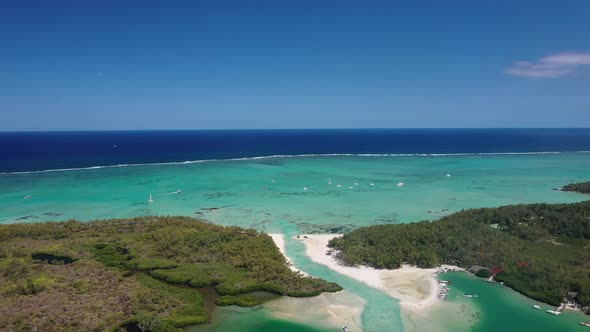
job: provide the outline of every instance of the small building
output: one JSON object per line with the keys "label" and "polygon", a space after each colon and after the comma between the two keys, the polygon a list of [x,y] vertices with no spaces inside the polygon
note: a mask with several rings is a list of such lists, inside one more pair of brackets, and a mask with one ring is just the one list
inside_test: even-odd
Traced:
{"label": "small building", "polygon": [[569,306],[577,308],[576,297],[577,299],[578,293],[579,292],[570,292],[568,291],[564,300],[567,304]]}

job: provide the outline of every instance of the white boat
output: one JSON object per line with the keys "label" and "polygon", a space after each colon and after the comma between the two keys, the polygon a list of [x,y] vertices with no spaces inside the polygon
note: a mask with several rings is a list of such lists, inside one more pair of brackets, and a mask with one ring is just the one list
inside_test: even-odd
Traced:
{"label": "white boat", "polygon": [[469,298],[477,298],[478,296],[479,295],[470,294],[466,293],[462,295]]}
{"label": "white boat", "polygon": [[580,325],[587,326],[585,327],[590,327],[590,323],[584,322],[580,322]]}
{"label": "white boat", "polygon": [[560,311],[552,310],[547,310],[546,312],[553,315],[557,315],[556,316],[561,314],[561,312]]}
{"label": "white boat", "polygon": [[339,188],[342,186],[339,184],[335,185]]}
{"label": "white boat", "polygon": [[404,182],[400,182],[396,184],[398,187],[401,187],[405,185],[405,183]]}
{"label": "white boat", "polygon": [[368,185],[373,186],[374,186],[374,183],[371,183]]}
{"label": "white boat", "polygon": [[309,189],[307,187],[303,187],[303,190],[306,191]]}
{"label": "white boat", "polygon": [[151,193],[150,193],[148,201],[149,204],[152,204],[153,202],[152,196]]}
{"label": "white boat", "polygon": [[330,179],[329,177],[328,184],[328,185],[332,185],[331,177]]}
{"label": "white boat", "polygon": [[543,309],[538,305],[534,305],[532,306],[534,309],[541,310]]}
{"label": "white boat", "polygon": [[446,177],[450,177],[452,175],[450,174],[446,174]]}

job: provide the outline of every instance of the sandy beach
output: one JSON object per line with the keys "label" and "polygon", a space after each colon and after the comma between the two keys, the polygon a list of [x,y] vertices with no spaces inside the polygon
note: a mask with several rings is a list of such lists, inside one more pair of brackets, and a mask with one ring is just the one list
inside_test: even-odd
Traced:
{"label": "sandy beach", "polygon": [[[350,267],[342,265],[331,255],[326,255],[328,248],[328,242],[332,239],[342,235],[334,234],[320,234],[318,235],[306,235],[307,239],[302,236],[297,240],[304,242],[306,250],[306,254],[315,262],[326,266],[333,270],[346,276],[364,283],[370,286],[381,290],[394,298],[399,300],[402,308],[405,312],[423,311],[431,307],[438,302],[437,295],[438,283],[433,274],[439,270],[439,268],[427,269],[423,269],[407,265],[395,270],[380,270],[365,266],[354,267]],[[450,266],[443,266],[443,268],[459,269],[461,268]]]}
{"label": "sandy beach", "polygon": [[[350,331],[362,331],[361,326],[361,315],[366,302],[359,297],[351,293],[344,291],[334,293],[324,293],[318,296],[311,298],[300,298],[282,297],[264,304],[276,317],[284,319],[308,323],[314,325],[321,321],[320,325],[331,328],[339,328],[344,325],[348,327]],[[285,238],[283,234],[268,234],[273,240],[275,244],[288,261],[290,269],[305,275],[307,274],[293,266],[285,251]]]}
{"label": "sandy beach", "polygon": [[306,276],[308,274],[293,266],[290,259],[286,254],[285,249],[285,238],[283,234],[278,234],[274,233],[272,234],[267,234],[271,237],[275,244],[279,249],[279,250],[285,257],[289,265],[289,267],[292,271],[301,273],[301,274]]}
{"label": "sandy beach", "polygon": [[283,319],[306,323],[315,326],[321,326],[335,330],[339,330],[341,326],[346,325],[351,332],[362,331],[361,316],[366,304],[364,300],[357,296],[344,290],[336,293],[324,293],[318,296],[309,298],[301,298],[283,297],[266,303],[265,307],[269,309],[273,316]]}

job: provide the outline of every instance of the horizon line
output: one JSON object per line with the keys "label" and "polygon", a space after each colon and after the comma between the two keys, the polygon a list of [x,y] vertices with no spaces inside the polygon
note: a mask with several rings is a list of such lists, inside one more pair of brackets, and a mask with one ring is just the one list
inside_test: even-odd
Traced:
{"label": "horizon line", "polygon": [[174,129],[60,129],[38,130],[0,130],[0,133],[40,133],[63,132],[148,132],[193,131],[328,131],[332,130],[336,131],[341,130],[471,130],[475,129],[484,130],[491,130],[504,129],[515,130],[538,129],[590,129],[590,127],[365,127],[361,128],[347,127],[339,128],[230,128]]}

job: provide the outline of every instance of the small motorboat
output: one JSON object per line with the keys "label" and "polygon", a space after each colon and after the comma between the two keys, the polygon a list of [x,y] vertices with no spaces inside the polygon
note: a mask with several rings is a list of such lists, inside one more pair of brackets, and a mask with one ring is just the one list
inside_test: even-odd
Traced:
{"label": "small motorboat", "polygon": [[560,311],[552,310],[547,310],[546,313],[557,316],[558,315],[562,314],[561,313]]}
{"label": "small motorboat", "polygon": [[531,307],[538,310],[542,310],[542,308],[538,305],[534,305]]}
{"label": "small motorboat", "polygon": [[587,326],[585,327],[590,327],[590,323],[584,322],[580,322],[580,325]]}

